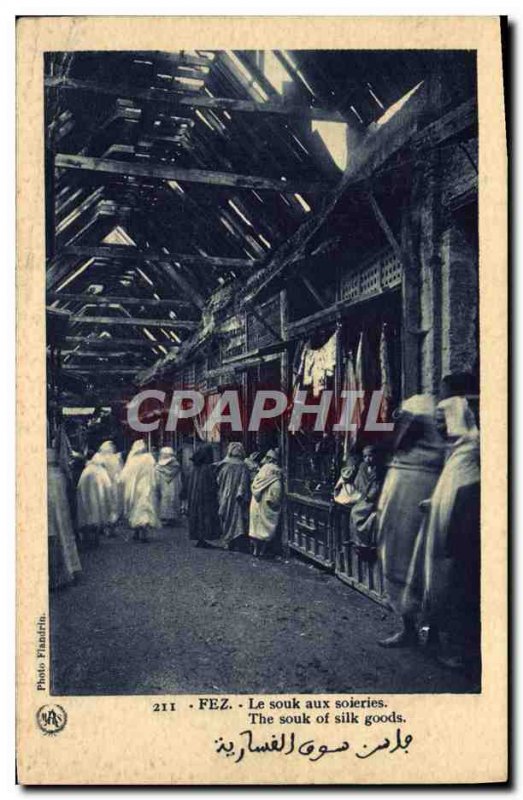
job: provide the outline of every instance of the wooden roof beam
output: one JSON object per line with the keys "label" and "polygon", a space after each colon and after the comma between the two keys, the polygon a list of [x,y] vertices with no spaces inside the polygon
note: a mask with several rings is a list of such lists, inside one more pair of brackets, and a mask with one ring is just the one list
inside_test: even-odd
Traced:
{"label": "wooden roof beam", "polygon": [[84,366],[77,366],[64,364],[62,367],[63,372],[75,374],[84,374],[88,375],[93,374],[98,375],[102,374],[125,375],[135,376],[137,372],[137,366],[133,367],[114,367],[109,366],[105,367],[99,364],[94,364],[90,367]]}
{"label": "wooden roof beam", "polygon": [[92,173],[112,174],[122,176],[130,176],[161,180],[174,180],[178,182],[191,182],[209,185],[262,190],[276,191],[288,194],[299,193],[312,193],[325,192],[332,188],[328,183],[311,183],[304,181],[278,179],[209,170],[180,168],[174,165],[169,165],[153,163],[147,164],[121,161],[69,154],[57,153],[55,159],[55,167],[65,169],[76,169]]}
{"label": "wooden roof beam", "polygon": [[141,348],[150,349],[161,345],[165,347],[179,347],[174,340],[162,339],[153,341],[145,338],[109,338],[91,339],[84,336],[66,336],[65,341],[69,344],[85,344],[91,347],[101,345],[100,350],[100,354],[113,347],[118,347]]}
{"label": "wooden roof beam", "polygon": [[346,122],[346,116],[339,111],[304,105],[291,105],[278,101],[266,101],[262,103],[244,99],[211,97],[206,95],[194,95],[190,96],[181,92],[177,93],[171,90],[151,89],[140,90],[124,85],[104,85],[90,81],[77,80],[69,78],[47,77],[45,81],[45,88],[51,88],[84,91],[108,95],[150,103],[163,103],[170,106],[183,107],[218,109],[248,113],[273,114],[298,117],[310,120],[341,122]]}
{"label": "wooden roof beam", "polygon": [[193,330],[198,327],[199,322],[194,320],[153,319],[128,317],[102,316],[94,316],[75,314],[71,314],[69,318],[70,323],[114,325],[147,327],[160,327],[168,329]]}
{"label": "wooden roof beam", "polygon": [[[131,348],[124,350],[121,349],[112,351],[94,350],[90,350],[72,349],[69,348],[65,349],[61,349],[61,356],[67,356],[71,359],[113,359],[117,358],[121,360],[132,357],[137,359],[139,358],[142,363],[146,363],[147,354],[137,352]],[[67,363],[71,363],[69,360]]]}
{"label": "wooden roof beam", "polygon": [[162,261],[159,265],[164,272],[188,297],[195,306],[200,310],[202,310],[206,302],[205,298],[183,277],[172,265],[166,261]]}
{"label": "wooden roof beam", "polygon": [[101,245],[95,246],[73,245],[61,248],[55,255],[55,259],[65,256],[77,258],[98,258],[121,259],[144,262],[162,262],[168,259],[186,266],[201,265],[207,265],[211,267],[233,269],[260,266],[260,261],[244,258],[232,258],[201,255],[169,253],[158,253],[125,245]]}
{"label": "wooden roof beam", "polygon": [[57,301],[80,303],[87,305],[98,305],[105,306],[114,304],[123,305],[129,305],[149,307],[160,307],[178,309],[182,308],[186,310],[193,306],[190,302],[179,299],[166,299],[130,297],[113,295],[97,295],[81,293],[55,292],[49,292],[47,295],[47,301]]}

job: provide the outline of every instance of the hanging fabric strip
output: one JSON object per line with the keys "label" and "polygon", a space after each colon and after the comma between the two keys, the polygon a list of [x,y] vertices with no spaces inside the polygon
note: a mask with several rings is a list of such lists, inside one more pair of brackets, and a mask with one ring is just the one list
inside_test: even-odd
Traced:
{"label": "hanging fabric strip", "polygon": [[[351,420],[348,422],[356,425],[356,430],[350,430],[348,425],[344,435],[343,456],[345,462],[350,454],[356,443],[358,431],[361,421],[361,412],[360,401],[355,405]],[[358,385],[354,363],[354,359],[352,349],[349,353],[345,363],[345,369],[343,389],[348,392],[355,392],[360,388]]]}
{"label": "hanging fabric strip", "polygon": [[389,422],[392,408],[393,386],[392,370],[389,358],[387,336],[386,330],[387,326],[384,322],[381,330],[379,354],[380,358],[381,385],[382,397],[379,418],[380,422]]}

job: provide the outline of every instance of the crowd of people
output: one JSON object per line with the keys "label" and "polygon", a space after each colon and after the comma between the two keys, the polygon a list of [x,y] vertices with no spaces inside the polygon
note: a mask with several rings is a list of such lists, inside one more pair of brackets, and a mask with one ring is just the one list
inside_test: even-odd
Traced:
{"label": "crowd of people", "polygon": [[[113,441],[107,440],[86,461],[78,477],[68,527],[76,529],[76,536],[67,535],[67,542],[74,540],[80,549],[97,547],[102,537],[114,538],[122,527],[131,531],[134,541],[148,542],[154,531],[164,526],[173,527],[180,524],[183,516],[187,517],[189,537],[197,547],[244,548],[246,541],[254,555],[263,555],[268,545],[276,535],[282,506],[283,484],[277,450],[269,450],[262,459],[260,453],[254,453],[247,459],[242,443],[232,441],[223,460],[215,461],[212,444],[202,444],[191,457],[191,469],[185,474],[172,447],[161,447],[157,460],[143,440],[135,440],[124,462]],[[58,475],[54,475],[52,485],[58,485]],[[65,491],[60,506],[67,505]]]}
{"label": "crowd of people", "polygon": [[[437,397],[424,393],[405,400],[397,411],[392,448],[365,446],[357,457],[352,452],[346,460],[334,490],[333,502],[346,506],[350,514],[350,539],[362,558],[373,555],[380,562],[385,598],[402,623],[397,633],[379,642],[382,647],[408,647],[424,642],[447,667],[462,669],[480,657],[480,442],[477,422],[465,395],[450,390]],[[112,441],[104,441],[86,462],[76,483],[74,511],[69,515],[66,492],[60,480],[55,451],[49,451],[49,513],[51,584],[57,586],[81,572],[78,549],[98,546],[101,536],[114,537],[120,526],[132,532],[132,539],[145,544],[157,528],[177,526],[186,515],[189,539],[198,547],[247,550],[262,558],[277,537],[283,505],[284,483],[277,450],[247,455],[241,442],[230,442],[225,458],[216,462],[212,444],[203,444],[193,453],[191,469],[186,475],[172,447],[161,447],[157,459],[142,440],[134,441],[124,464]]]}

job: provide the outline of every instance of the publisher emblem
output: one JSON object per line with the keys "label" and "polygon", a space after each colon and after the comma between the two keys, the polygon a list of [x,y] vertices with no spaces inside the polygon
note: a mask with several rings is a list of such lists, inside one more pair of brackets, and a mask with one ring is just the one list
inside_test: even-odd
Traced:
{"label": "publisher emblem", "polygon": [[65,728],[67,720],[67,715],[63,707],[57,704],[48,704],[39,708],[36,715],[38,726],[45,735],[55,735]]}

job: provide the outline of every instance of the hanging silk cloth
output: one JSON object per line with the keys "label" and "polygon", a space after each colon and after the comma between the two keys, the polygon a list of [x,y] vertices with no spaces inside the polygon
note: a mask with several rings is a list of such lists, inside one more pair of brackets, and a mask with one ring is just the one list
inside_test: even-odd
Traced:
{"label": "hanging silk cloth", "polygon": [[206,424],[218,403],[220,399],[220,393],[214,393],[209,395],[205,399],[205,404],[203,410],[194,419],[194,427],[198,437],[203,442],[220,442],[220,424],[214,425],[210,431],[205,428]]}
{"label": "hanging silk cloth", "polygon": [[383,322],[380,338],[379,352],[381,379],[381,384],[382,398],[378,420],[381,422],[388,422],[391,416],[393,392],[393,383],[392,370],[389,358],[387,337],[386,332],[387,325]]}
{"label": "hanging silk cloth", "polygon": [[[354,373],[354,385],[356,391],[361,391],[366,389],[364,378],[364,332],[361,332],[358,343],[356,354]],[[352,419],[355,426],[355,431],[351,432],[353,437],[353,445],[357,441],[360,430],[362,427],[365,408],[365,397],[358,397],[355,402],[354,411]]]}
{"label": "hanging silk cloth", "polygon": [[[353,354],[350,350],[345,363],[345,368],[343,390],[349,392],[353,392],[357,390],[356,375],[354,367]],[[356,442],[357,432],[347,429],[344,433],[343,454],[344,462],[346,461]],[[347,428],[350,428],[350,423],[355,421],[356,409],[354,409],[354,412]]]}
{"label": "hanging silk cloth", "polygon": [[[298,346],[293,366],[293,379],[292,404],[293,408],[300,404],[297,398],[298,391],[302,388],[312,387],[313,396],[318,396],[327,388],[328,382],[334,375],[336,364],[338,332],[337,329],[330,337],[324,345],[319,348],[312,348],[309,342]],[[296,434],[296,429],[289,424],[289,433]]]}
{"label": "hanging silk cloth", "polygon": [[337,340],[337,331],[335,331],[325,344],[321,348],[313,349],[308,344],[305,349],[303,368],[303,376],[302,380],[303,386],[312,386],[313,395],[317,396],[326,389],[328,381],[334,374],[336,362]]}

